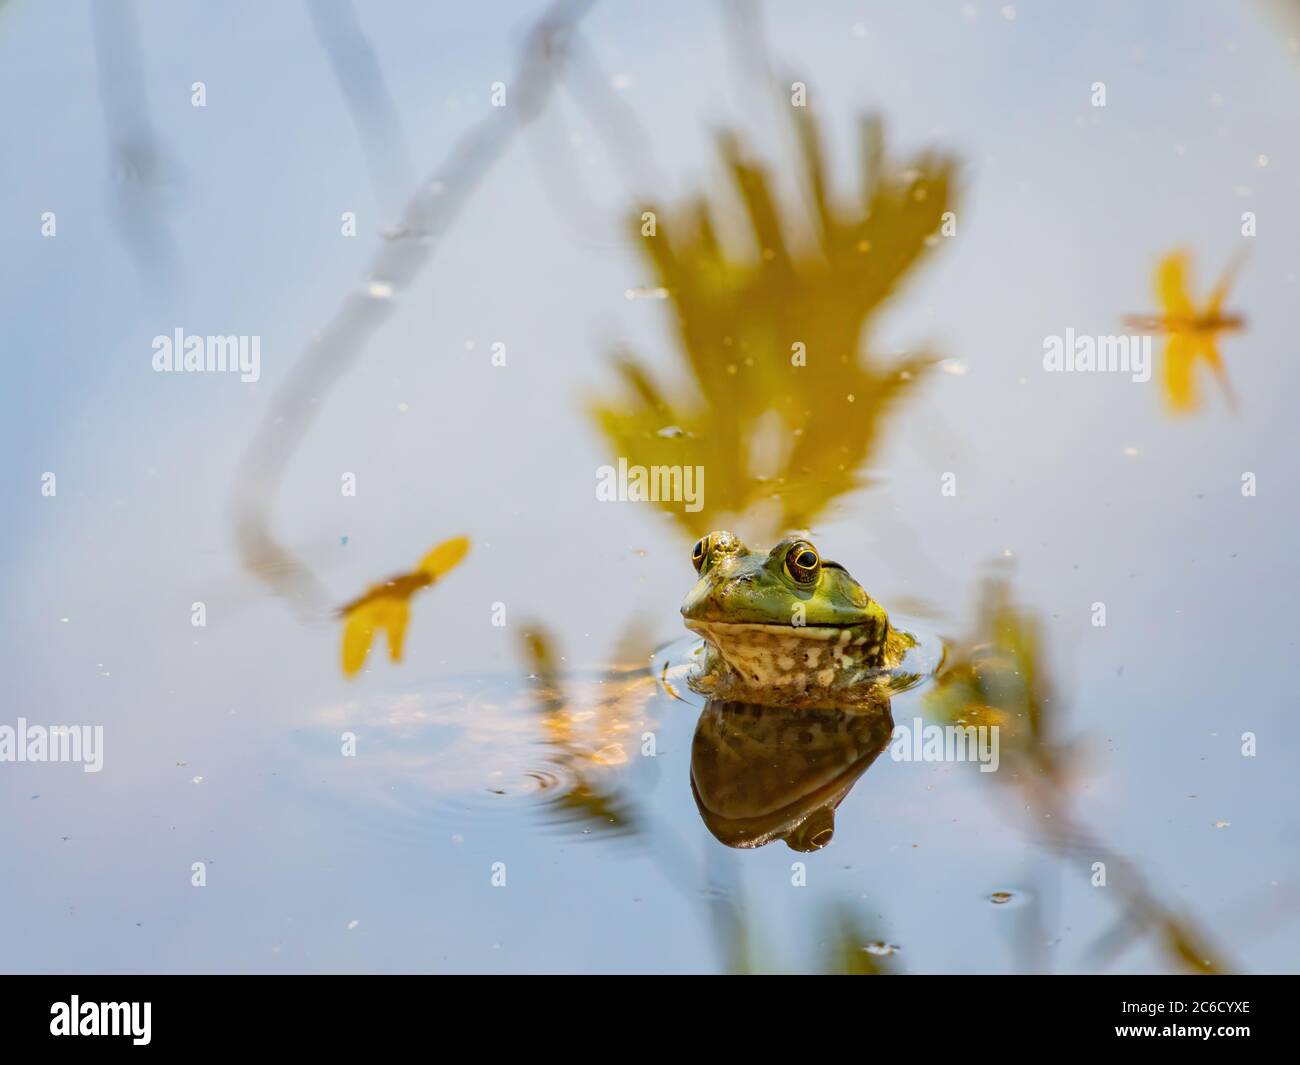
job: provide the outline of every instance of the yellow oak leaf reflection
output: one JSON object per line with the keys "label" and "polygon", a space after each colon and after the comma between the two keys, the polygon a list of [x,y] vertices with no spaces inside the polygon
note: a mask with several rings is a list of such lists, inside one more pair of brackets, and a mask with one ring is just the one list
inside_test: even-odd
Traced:
{"label": "yellow oak leaf reflection", "polygon": [[457,537],[438,544],[419,563],[413,571],[398,575],[369,588],[366,593],[341,607],[337,613],[344,621],[341,655],[342,670],[349,678],[358,674],[366,662],[376,631],[384,631],[387,641],[390,660],[401,662],[404,639],[410,615],[409,600],[415,592],[432,584],[456,566],[467,554],[470,544],[469,538]]}
{"label": "yellow oak leaf reflection", "polygon": [[862,181],[854,197],[835,196],[815,119],[801,111],[794,116],[804,196],[792,211],[780,211],[770,170],[748,158],[735,134],[722,133],[719,143],[733,201],[743,206],[742,240],[729,242],[720,235],[732,216],[701,200],[669,213],[653,207],[636,215],[636,240],[671,311],[674,336],[691,382],[684,388],[664,388],[634,356],[623,352],[617,363],[626,397],[596,399],[589,410],[616,453],[636,466],[706,470],[703,512],[669,499],[659,501],[693,538],[700,528],[720,527],[724,515],[750,514],[750,522],[772,530],[807,526],[829,502],[863,483],[861,469],[874,450],[884,421],[932,359],[909,353],[885,363],[860,351],[868,320],[899,287],[920,259],[956,226],[951,209],[954,163],[944,156],[923,154],[903,169],[886,165],[879,121],[862,121]]}

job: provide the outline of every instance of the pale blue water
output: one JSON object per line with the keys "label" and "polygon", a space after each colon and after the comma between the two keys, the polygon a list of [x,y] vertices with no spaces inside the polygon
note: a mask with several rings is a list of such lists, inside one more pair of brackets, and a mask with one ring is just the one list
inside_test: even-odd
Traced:
{"label": "pale blue water", "polygon": [[[414,600],[403,664],[375,656],[357,681],[339,675],[337,621],[305,622],[240,571],[229,511],[241,455],[306,341],[365,278],[389,214],[305,6],[139,3],[141,89],[157,145],[171,256],[123,241],[88,3],[0,6],[0,311],[5,327],[0,427],[3,724],[18,720],[104,726],[105,768],[0,763],[0,905],[13,919],[0,950],[4,971],[717,971],[746,927],[762,969],[821,969],[830,915],[846,910],[902,971],[1143,971],[1171,966],[1148,935],[1101,961],[1091,949],[1121,916],[1115,887],[1093,887],[1086,854],[1056,859],[1013,789],[969,765],[875,761],[840,804],[833,844],[814,854],[724,848],[703,825],[690,791],[690,746],[700,707],[654,690],[596,745],[635,818],[637,831],[596,831],[556,804],[572,774],[543,729],[519,635],[537,620],[554,636],[577,703],[591,710],[619,634],[640,618],[645,650],[682,638],[677,609],[693,578],[688,543],[653,505],[596,503],[594,473],[611,455],[583,412],[586,397],[611,390],[610,353],[627,342],[668,382],[683,375],[664,302],[623,295],[654,280],[621,234],[634,189],[573,97],[563,98],[494,167],[357,365],[326,398],[285,475],[273,522],[340,604],[453,534],[474,541],[464,565]],[[856,181],[855,116],[880,110],[900,158],[934,144],[963,159],[958,232],[872,325],[873,350],[927,346],[958,364],[933,375],[888,426],[865,487],[832,509],[811,532],[880,601],[950,644],[967,635],[987,564],[1008,565],[1018,598],[1039,621],[1063,736],[1079,741],[1072,815],[1243,970],[1294,970],[1300,947],[1300,858],[1292,753],[1300,743],[1291,677],[1296,656],[1295,327],[1300,64],[1290,28],[1266,5],[1016,3],[1012,21],[997,6],[832,4],[767,11],[773,50],[813,91],[843,191]],[[585,31],[612,90],[636,113],[660,177],[644,182],[669,203],[717,177],[712,130],[733,122],[770,158],[784,150],[765,109],[737,78],[723,17],[707,5],[599,6]],[[1195,419],[1165,418],[1153,383],[1041,372],[1045,335],[1114,332],[1122,314],[1152,310],[1151,268],[1173,246],[1193,249],[1199,294],[1240,246],[1243,211],[1259,221],[1229,303],[1249,324],[1221,346],[1240,404],[1234,415],[1215,392]],[[521,3],[463,10],[412,4],[359,7],[417,174],[429,174],[514,68],[514,44],[539,7]],[[153,373],[150,342],[175,330],[262,336],[260,382]],[[893,698],[895,722],[921,715],[925,685]],[[1097,80],[1109,86],[1105,110],[1088,103]],[[342,472],[357,474],[357,497],[339,495]],[[58,496],[40,495],[42,473],[57,472]],[[358,214],[358,237],[340,234],[342,213]],[[207,107],[190,106],[193,82],[207,83]],[[57,213],[58,237],[40,236],[45,211]]]}

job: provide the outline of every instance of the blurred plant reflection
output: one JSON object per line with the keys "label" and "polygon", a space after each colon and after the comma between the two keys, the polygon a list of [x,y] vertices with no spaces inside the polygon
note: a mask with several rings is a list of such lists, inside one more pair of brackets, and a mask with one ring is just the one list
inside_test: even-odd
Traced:
{"label": "blurred plant reflection", "polygon": [[830,186],[816,121],[802,109],[793,109],[814,232],[804,239],[793,239],[795,210],[782,217],[768,169],[747,159],[737,136],[725,132],[718,141],[733,187],[745,207],[751,249],[730,248],[720,238],[714,213],[702,198],[661,223],[658,207],[637,216],[636,232],[655,279],[672,303],[677,338],[691,386],[667,390],[628,352],[616,364],[627,390],[626,398],[594,400],[591,413],[617,455],[643,466],[705,467],[709,483],[702,513],[688,513],[668,501],[662,504],[691,537],[701,528],[726,527],[730,516],[748,514],[747,526],[765,536],[808,525],[831,501],[859,486],[883,423],[931,360],[915,353],[886,364],[858,352],[868,322],[934,244],[953,197],[953,161],[927,153],[900,170],[886,166],[880,122],[862,121],[863,178],[855,203],[839,205]]}
{"label": "blurred plant reflection", "polygon": [[868,932],[855,912],[846,906],[828,911],[824,923],[827,927],[823,971],[828,974],[851,975],[892,975],[899,970],[888,959],[896,954],[899,948],[873,936]]}
{"label": "blurred plant reflection", "polygon": [[143,80],[143,54],[135,5],[128,0],[91,6],[92,34],[100,100],[103,111],[111,167],[113,223],[137,270],[152,290],[166,294],[179,277],[177,250],[167,218],[168,201],[177,181],[177,172],[156,132],[149,111],[149,96]]}
{"label": "blurred plant reflection", "polygon": [[530,671],[535,703],[554,762],[561,768],[559,790],[545,809],[552,822],[616,836],[641,831],[643,820],[633,801],[618,782],[618,772],[629,760],[629,746],[639,744],[640,726],[644,725],[646,708],[658,689],[648,666],[612,665],[604,671],[600,680],[601,693],[589,709],[578,709],[567,692],[552,638],[541,626],[527,626],[522,637],[524,659]]}
{"label": "blurred plant reflection", "polygon": [[[329,600],[315,572],[274,534],[271,515],[287,468],[330,392],[362,356],[374,334],[383,325],[423,269],[473,193],[521,129],[541,112],[552,90],[564,42],[595,0],[553,0],[528,30],[511,83],[515,97],[529,102],[519,109],[495,108],[465,131],[447,153],[439,168],[411,191],[395,225],[384,228],[382,244],[372,260],[365,285],[349,289],[324,327],[314,333],[287,376],[282,378],[259,427],[248,444],[237,473],[231,501],[237,547],[243,567],[307,619],[316,620]],[[371,74],[345,78],[340,86],[355,113],[359,94],[379,92],[380,82]],[[384,169],[384,186],[401,174],[399,170]],[[392,142],[395,131],[375,134]],[[325,14],[344,17],[343,8]]]}
{"label": "blurred plant reflection", "polygon": [[999,726],[1002,768],[992,776],[1014,788],[1042,841],[1062,856],[1086,863],[1104,862],[1108,886],[1124,907],[1119,924],[1092,947],[1092,960],[1101,964],[1145,934],[1151,934],[1170,963],[1198,973],[1221,973],[1231,968],[1199,924],[1158,897],[1130,861],[1081,827],[1069,813],[1069,784],[1079,768],[1079,745],[1064,743],[1059,736],[1059,704],[1053,700],[1036,620],[1013,601],[1009,582],[1001,575],[985,581],[972,638],[954,654],[926,698],[927,707],[945,723],[966,726]]}

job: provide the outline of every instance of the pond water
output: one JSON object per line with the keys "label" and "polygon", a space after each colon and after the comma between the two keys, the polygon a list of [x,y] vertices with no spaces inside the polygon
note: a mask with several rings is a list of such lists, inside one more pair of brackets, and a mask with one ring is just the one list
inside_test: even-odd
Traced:
{"label": "pond water", "polygon": [[[11,916],[0,968],[20,972],[998,972],[1295,971],[1300,953],[1300,812],[1292,760],[1300,735],[1291,678],[1297,651],[1296,339],[1300,32],[1281,5],[1090,4],[817,5],[815,13],[765,7],[766,44],[724,7],[596,5],[554,91],[528,123],[515,120],[549,76],[519,63],[538,4],[439,12],[420,6],[141,3],[96,16],[89,5],[0,4],[2,294],[5,380],[0,396],[3,725],[101,727],[103,767],[0,760],[0,903]],[[697,644],[680,622],[698,536],[728,527],[762,550],[799,528],[920,640],[885,708],[802,714],[706,706],[686,680]],[[154,339],[256,337],[257,372],[156,370]],[[1150,372],[1055,371],[1043,359],[1064,336],[1106,349],[1136,328],[1152,336]],[[703,470],[699,497],[641,501],[600,487],[620,465]],[[999,727],[999,768],[923,753],[926,727]],[[355,618],[376,630],[351,677],[341,640]],[[1221,311],[1237,324],[1208,317],[1214,280],[1237,260]],[[1168,296],[1182,284],[1196,304],[1180,322]],[[429,559],[430,548],[461,536],[469,551]]]}

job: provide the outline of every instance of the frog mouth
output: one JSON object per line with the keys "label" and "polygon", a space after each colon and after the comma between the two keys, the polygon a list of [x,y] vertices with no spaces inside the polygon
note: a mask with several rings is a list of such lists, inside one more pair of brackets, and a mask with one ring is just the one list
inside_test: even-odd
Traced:
{"label": "frog mouth", "polygon": [[684,618],[684,624],[688,628],[707,638],[713,633],[731,638],[742,637],[746,632],[771,636],[779,633],[791,637],[808,639],[848,641],[860,625],[853,623],[825,623],[802,625],[780,622],[721,621],[698,618]]}

